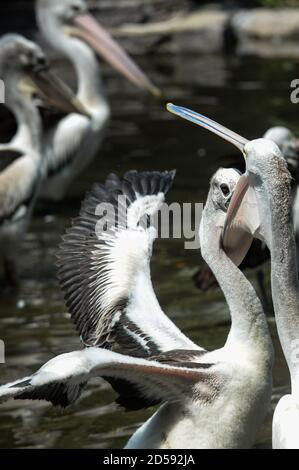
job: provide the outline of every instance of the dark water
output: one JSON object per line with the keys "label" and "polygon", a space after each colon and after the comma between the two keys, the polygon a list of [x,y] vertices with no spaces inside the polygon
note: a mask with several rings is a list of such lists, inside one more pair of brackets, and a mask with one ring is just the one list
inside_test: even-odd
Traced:
{"label": "dark water", "polygon": [[[17,295],[2,294],[0,298],[0,336],[6,343],[6,365],[0,365],[0,381],[4,382],[28,375],[54,355],[79,347],[79,340],[68,316],[55,277],[55,254],[61,234],[73,215],[77,213],[83,193],[96,180],[101,182],[110,171],[121,173],[129,169],[177,169],[177,177],[169,199],[181,202],[204,201],[210,177],[225,160],[223,156],[232,150],[229,145],[192,125],[176,119],[163,110],[160,105],[141,95],[115,75],[108,69],[103,70],[113,114],[109,134],[96,160],[72,187],[67,200],[57,206],[39,205],[29,233],[25,234],[20,261],[22,284]],[[295,63],[287,60],[267,61],[250,58],[244,59],[216,57],[172,56],[153,56],[143,61],[143,66],[157,83],[161,84],[167,98],[173,102],[194,108],[225,124],[248,138],[260,136],[270,125],[285,124],[297,132],[299,127],[298,108],[289,101],[289,84],[299,70]],[[123,446],[132,433],[154,410],[126,413],[112,404],[111,390],[104,382],[98,381],[89,385],[79,404],[65,412],[58,411],[43,402],[10,402],[0,407],[0,447],[29,448],[102,448]],[[192,286],[191,277],[200,260],[199,252],[190,250],[185,252],[182,240],[157,241],[152,262],[153,280],[159,300],[167,313],[190,337],[205,347],[214,348],[223,345],[229,326],[228,310],[220,290],[205,294],[200,293]],[[276,348],[275,381],[273,396],[273,405],[288,388],[288,376],[278,344],[274,321],[271,317],[269,321]],[[256,445],[260,447],[269,447],[271,442],[271,409],[267,421],[260,433]],[[250,278],[255,282],[254,273],[249,273]]]}

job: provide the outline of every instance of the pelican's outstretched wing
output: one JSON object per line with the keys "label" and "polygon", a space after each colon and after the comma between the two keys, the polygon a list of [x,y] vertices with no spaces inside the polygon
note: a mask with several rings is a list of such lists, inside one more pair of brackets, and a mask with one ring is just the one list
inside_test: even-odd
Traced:
{"label": "pelican's outstretched wing", "polygon": [[143,172],[129,171],[122,180],[112,174],[107,179],[105,185],[96,184],[83,202],[79,216],[74,221],[64,237],[58,257],[58,276],[68,308],[85,344],[92,346],[99,346],[134,356],[145,357],[172,349],[200,349],[179,330],[161,310],[152,286],[149,266],[153,242],[156,237],[156,229],[149,222],[149,216],[153,216],[162,204],[175,176],[175,172]]}
{"label": "pelican's outstretched wing", "polygon": [[[65,407],[73,403],[78,399],[85,384],[91,377],[101,377],[125,380],[131,384],[146,400],[154,402],[171,402],[185,400],[189,397],[194,400],[200,397],[215,396],[219,387],[215,378],[214,364],[188,363],[183,362],[180,366],[180,360],[172,360],[168,365],[168,357],[162,364],[155,360],[148,360],[126,356],[107,350],[95,347],[90,347],[83,350],[60,355],[49,361],[31,376],[15,382],[0,386],[0,403],[12,398],[18,399],[46,400],[57,406]],[[196,352],[188,351],[188,361],[193,355],[196,362]]]}

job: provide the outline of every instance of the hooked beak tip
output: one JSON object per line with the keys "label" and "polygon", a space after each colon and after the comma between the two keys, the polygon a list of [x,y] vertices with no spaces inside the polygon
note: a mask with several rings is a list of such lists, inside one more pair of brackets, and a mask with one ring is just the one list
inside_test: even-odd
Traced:
{"label": "hooked beak tip", "polygon": [[177,111],[177,106],[172,103],[167,103],[166,108],[168,112],[177,116],[179,115]]}
{"label": "hooked beak tip", "polygon": [[162,98],[163,95],[161,90],[157,87],[153,86],[152,87],[150,91],[153,96],[159,99]]}

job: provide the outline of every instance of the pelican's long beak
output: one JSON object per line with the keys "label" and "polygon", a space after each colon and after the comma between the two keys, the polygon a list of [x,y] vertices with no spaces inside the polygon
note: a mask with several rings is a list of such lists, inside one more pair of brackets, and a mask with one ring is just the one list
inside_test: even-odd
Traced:
{"label": "pelican's long beak", "polygon": [[51,71],[49,67],[43,67],[29,72],[27,77],[20,84],[22,90],[31,96],[37,95],[40,98],[44,105],[52,107],[68,113],[77,113],[89,116],[88,112],[83,105],[78,99],[72,90],[59,78]]}
{"label": "pelican's long beak", "polygon": [[[241,263],[249,249],[254,237],[260,237],[260,220],[256,195],[254,189],[250,187],[247,174],[241,176],[238,182],[229,206],[221,238],[221,243],[224,250],[237,266]],[[244,148],[248,141],[239,135],[216,122],[204,116],[189,109],[171,104],[167,104],[168,111],[182,118],[190,121],[218,135],[238,148],[246,158]]]}
{"label": "pelican's long beak", "polygon": [[203,115],[189,109],[169,103],[167,106],[167,110],[172,113],[182,118],[190,121],[216,134],[234,145],[243,153],[244,147],[248,141],[248,140],[218,123],[210,119]]}
{"label": "pelican's long beak", "polygon": [[75,26],[70,26],[66,27],[66,33],[72,36],[80,38],[85,41],[111,65],[123,75],[132,83],[139,88],[148,91],[156,97],[162,96],[160,91],[151,81],[134,61],[129,56],[125,51],[99,23],[89,14],[83,14],[75,17],[73,21]]}

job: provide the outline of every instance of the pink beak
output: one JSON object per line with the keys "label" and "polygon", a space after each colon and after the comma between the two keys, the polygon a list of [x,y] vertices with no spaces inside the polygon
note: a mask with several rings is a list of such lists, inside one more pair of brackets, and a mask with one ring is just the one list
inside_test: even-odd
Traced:
{"label": "pink beak", "polygon": [[124,76],[132,83],[139,88],[147,91],[157,97],[161,97],[161,92],[151,81],[134,61],[130,57],[125,51],[100,24],[89,14],[82,15],[78,15],[74,20],[75,27],[71,27],[69,30],[71,35],[84,40],[112,66]]}

